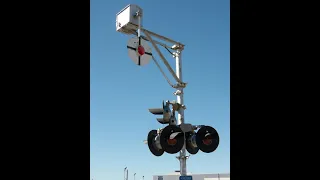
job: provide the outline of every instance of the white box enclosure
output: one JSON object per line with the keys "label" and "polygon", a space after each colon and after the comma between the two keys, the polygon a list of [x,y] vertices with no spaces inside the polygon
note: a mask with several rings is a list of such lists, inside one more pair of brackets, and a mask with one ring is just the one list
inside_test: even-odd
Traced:
{"label": "white box enclosure", "polygon": [[[117,12],[116,21],[116,31],[126,34],[133,34],[131,33],[137,31],[139,22],[138,17],[135,17],[135,16],[138,11],[142,14],[142,10],[139,6],[132,4],[130,4],[128,5],[118,13]],[[141,22],[141,26],[142,28],[142,24]],[[142,21],[142,18],[141,19]]]}

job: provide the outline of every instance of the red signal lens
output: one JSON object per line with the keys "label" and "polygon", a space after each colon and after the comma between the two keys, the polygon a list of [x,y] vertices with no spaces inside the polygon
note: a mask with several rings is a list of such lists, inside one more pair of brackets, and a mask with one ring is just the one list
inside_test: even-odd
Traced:
{"label": "red signal lens", "polygon": [[143,46],[139,45],[141,46],[138,46],[137,51],[138,49],[138,54],[141,56],[145,54],[145,50]]}
{"label": "red signal lens", "polygon": [[208,145],[210,145],[212,142],[212,137],[210,136],[209,136],[205,137],[205,139],[203,140],[203,144]]}
{"label": "red signal lens", "polygon": [[176,144],[177,142],[177,140],[175,139],[169,139],[168,138],[167,143],[172,146]]}

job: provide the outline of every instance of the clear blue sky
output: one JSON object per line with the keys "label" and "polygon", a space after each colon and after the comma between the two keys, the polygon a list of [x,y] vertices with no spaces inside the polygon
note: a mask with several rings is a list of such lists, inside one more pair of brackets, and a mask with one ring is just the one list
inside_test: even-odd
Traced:
{"label": "clear blue sky", "polygon": [[[153,61],[142,67],[135,65],[128,56],[126,45],[130,37],[115,31],[116,14],[128,4],[138,4],[144,11],[144,27],[149,30],[181,42],[186,45],[182,55],[183,65],[183,80],[188,83],[185,93],[185,104],[187,108],[185,112],[185,119],[187,123],[209,125],[216,128],[220,136],[220,145],[215,152],[208,154],[201,152],[189,158],[187,162],[187,171],[193,173],[225,173],[230,172],[230,9],[230,4],[228,0],[113,0],[91,0],[90,21],[90,67],[91,71],[90,78],[91,95],[90,100],[90,176],[95,180],[122,180],[124,167],[129,167],[129,178],[133,180],[133,172],[137,173],[136,180],[140,180],[144,174],[146,180],[152,180],[152,175],[167,174],[179,169],[179,161],[172,155],[165,153],[160,157],[154,157],[143,142],[150,130],[165,127],[156,121],[155,116],[148,112],[148,108],[161,107],[162,100],[173,100],[177,98],[173,95],[174,90],[169,86]],[[162,52],[175,70],[175,60],[161,47]],[[156,58],[162,67],[164,66],[159,57],[153,49]],[[175,80],[170,76],[171,82]]]}

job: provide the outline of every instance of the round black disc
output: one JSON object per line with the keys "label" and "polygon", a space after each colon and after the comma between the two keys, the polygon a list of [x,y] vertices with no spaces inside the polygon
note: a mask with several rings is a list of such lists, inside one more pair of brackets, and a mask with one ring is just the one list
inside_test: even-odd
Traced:
{"label": "round black disc", "polygon": [[150,150],[152,154],[156,156],[160,156],[164,153],[163,149],[160,149],[156,148],[155,142],[155,138],[157,135],[157,130],[151,130],[148,134],[148,140],[147,138],[148,144],[149,150]]}
{"label": "round black disc", "polygon": [[188,144],[191,144],[190,140],[188,139],[194,135],[194,133],[192,132],[187,132],[186,134],[185,132],[186,139],[186,143],[187,141],[186,146],[186,150],[191,154],[195,154],[199,151],[199,147],[194,147]]}
{"label": "round black disc", "polygon": [[[184,144],[184,134],[181,129],[177,126],[173,125],[167,125],[162,131],[160,137],[160,142],[161,146],[165,152],[169,153],[170,154],[174,154],[180,151],[182,148]],[[169,139],[171,134],[176,132],[181,132],[173,139],[175,139],[175,143],[174,145],[170,145],[168,142]]]}
{"label": "round black disc", "polygon": [[[197,145],[201,151],[205,152],[206,153],[210,153],[214,151],[215,151],[219,144],[219,136],[216,130],[213,128],[209,126],[202,126],[198,131],[196,135],[196,141]],[[206,144],[202,141],[205,140],[208,135],[212,138],[209,139],[211,139],[210,144]]]}

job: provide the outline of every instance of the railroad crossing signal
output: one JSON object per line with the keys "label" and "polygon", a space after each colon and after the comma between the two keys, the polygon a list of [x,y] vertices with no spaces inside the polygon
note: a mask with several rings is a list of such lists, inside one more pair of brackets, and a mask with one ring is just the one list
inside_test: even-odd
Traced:
{"label": "railroad crossing signal", "polygon": [[[192,180],[192,176],[186,176],[186,161],[187,157],[185,153],[187,151],[191,154],[196,154],[200,149],[202,152],[209,153],[215,151],[219,144],[219,136],[216,130],[212,127],[203,125],[199,126],[184,123],[184,114],[185,106],[183,103],[183,90],[187,84],[182,79],[182,71],[181,54],[184,49],[184,45],[181,43],[147,30],[142,27],[143,10],[138,5],[129,4],[116,15],[116,31],[129,35],[135,35],[136,37],[129,39],[127,46],[129,56],[137,66],[141,66],[146,65],[150,60],[152,58],[165,78],[171,86],[176,89],[175,95],[177,96],[177,102],[174,103],[169,101],[163,102],[162,107],[149,109],[150,112],[155,115],[161,115],[161,118],[156,118],[159,123],[167,125],[166,127],[156,130],[151,130],[148,134],[146,142],[152,154],[156,156],[160,156],[165,152],[170,154],[174,154],[180,151],[180,155],[178,158],[180,162],[180,171],[181,175],[180,180]],[[163,71],[155,59],[147,42],[148,40],[152,45],[171,74],[176,81],[176,84],[172,84]],[[176,73],[172,68],[157,46],[157,44],[167,49],[174,57],[176,61]],[[152,36],[173,44],[169,46],[153,39]],[[175,117],[175,111],[178,115],[178,118]],[[141,35],[142,31],[146,36]],[[176,52],[171,52],[172,49]]]}
{"label": "railroad crossing signal", "polygon": [[[163,100],[163,108],[153,108],[148,110],[155,115],[162,115],[162,118],[156,118],[159,123],[164,124],[169,124],[164,128],[157,130],[151,130],[148,134],[147,142],[149,149],[153,155],[157,156],[161,156],[165,152],[170,154],[174,154],[180,151],[183,147],[184,143],[186,144],[186,150],[191,154],[196,154],[199,150],[199,148],[202,152],[209,153],[215,151],[219,144],[219,136],[216,130],[209,126],[201,126],[197,132],[195,132],[196,127],[186,128],[185,129],[186,124],[176,125],[175,120],[174,112],[180,109],[174,108],[178,106],[183,109],[183,105],[182,105],[168,101],[164,102]],[[170,105],[172,105],[172,110],[171,112]]]}

